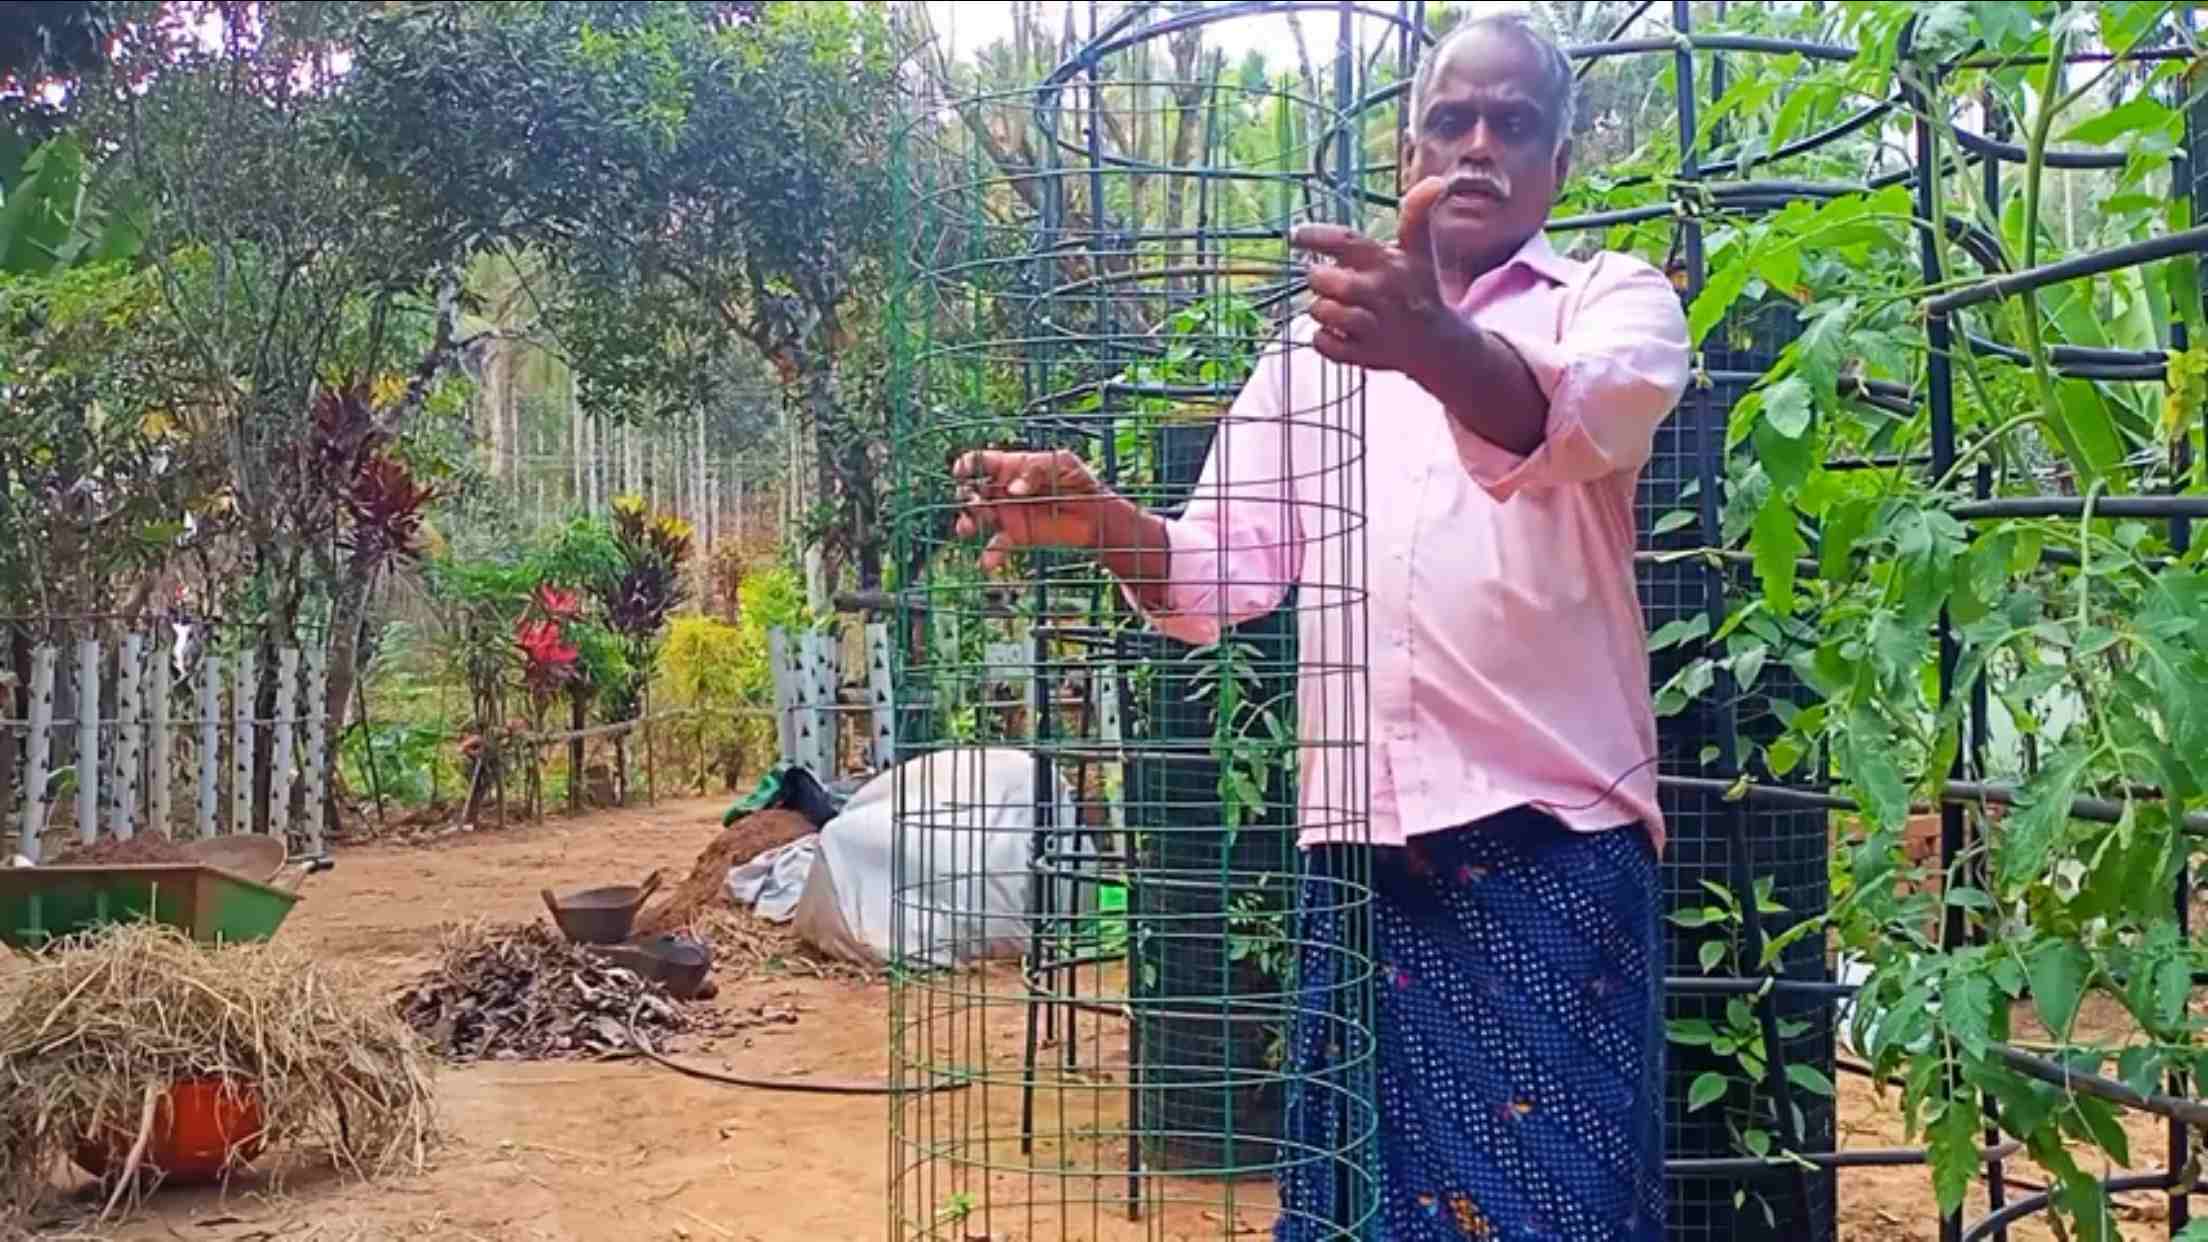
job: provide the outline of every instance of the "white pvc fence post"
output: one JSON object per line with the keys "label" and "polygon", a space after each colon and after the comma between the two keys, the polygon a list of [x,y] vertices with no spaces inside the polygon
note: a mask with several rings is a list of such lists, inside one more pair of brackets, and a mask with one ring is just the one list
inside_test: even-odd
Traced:
{"label": "white pvc fence post", "polygon": [[295,770],[295,718],[297,706],[297,677],[300,654],[297,648],[287,646],[278,650],[278,671],[270,763],[269,831],[272,835],[287,836],[289,831],[291,799]]}
{"label": "white pvc fence post", "polygon": [[195,722],[198,740],[198,771],[195,834],[202,838],[215,835],[218,827],[220,754],[220,719],[222,704],[222,665],[215,653],[203,644],[198,672]]}
{"label": "white pvc fence post", "polygon": [[42,857],[40,847],[50,803],[49,781],[50,745],[56,665],[60,652],[51,644],[35,647],[31,654],[30,706],[26,761],[23,772],[24,797],[19,834],[18,852],[35,863]]}
{"label": "white pvc fence post", "polygon": [[837,759],[837,717],[833,710],[836,684],[836,649],[828,635],[808,630],[801,637],[798,681],[800,698],[799,759],[824,783],[835,780]]}
{"label": "white pvc fence post", "polygon": [[151,759],[149,765],[148,831],[166,837],[175,836],[170,820],[175,723],[171,704],[174,678],[174,630],[165,626],[163,632],[169,637],[156,640],[147,670],[147,710],[152,731]]}
{"label": "white pvc fence post", "polygon": [[144,648],[144,637],[136,632],[125,634],[117,652],[116,725],[109,803],[109,831],[116,840],[127,841],[135,836],[139,788],[142,782],[143,732],[140,686]]}
{"label": "white pvc fence post", "polygon": [[325,768],[328,761],[327,645],[319,639],[310,644],[306,653],[306,685],[304,710],[307,726],[304,766],[304,812],[308,853],[318,855],[322,852],[325,826]]}
{"label": "white pvc fence post", "polygon": [[871,709],[872,756],[875,769],[886,772],[895,762],[895,711],[891,664],[890,626],[884,622],[872,622],[865,629]]}
{"label": "white pvc fence post", "polygon": [[95,844],[98,837],[98,798],[100,783],[99,739],[100,727],[100,673],[101,643],[96,637],[77,642],[77,718],[78,752],[75,758],[78,833],[81,844],[88,846]]}
{"label": "white pvc fence post", "polygon": [[770,629],[770,667],[775,696],[779,762],[786,765],[798,762],[797,744],[798,730],[797,712],[800,698],[799,679],[796,674],[796,662],[792,656],[788,631],[781,626]]}
{"label": "white pvc fence post", "polygon": [[256,651],[249,636],[246,646],[238,652],[236,677],[232,692],[232,739],[233,769],[231,833],[251,833],[253,829],[253,799],[255,747],[255,709],[257,696]]}

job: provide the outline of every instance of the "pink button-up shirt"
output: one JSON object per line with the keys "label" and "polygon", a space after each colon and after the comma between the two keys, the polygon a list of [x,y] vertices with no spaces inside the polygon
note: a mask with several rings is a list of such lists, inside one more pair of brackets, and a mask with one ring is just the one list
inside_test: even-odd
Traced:
{"label": "pink button-up shirt", "polygon": [[[1191,643],[1217,642],[1223,628],[1277,608],[1292,584],[1299,594],[1302,840],[1365,840],[1358,813],[1369,804],[1371,843],[1394,844],[1529,803],[1581,831],[1642,823],[1660,851],[1664,837],[1655,773],[1656,738],[1644,625],[1635,590],[1634,488],[1656,430],[1688,383],[1690,348],[1684,313],[1671,283],[1651,265],[1614,252],[1576,263],[1536,236],[1507,263],[1474,281],[1458,310],[1518,351],[1550,402],[1543,444],[1523,458],[1461,427],[1433,396],[1403,375],[1341,368],[1308,349],[1313,324],[1300,316],[1288,330],[1296,348],[1269,348],[1223,422],[1185,513],[1167,524],[1172,556],[1163,606],[1149,618],[1162,632]],[[1369,669],[1369,703],[1362,699],[1357,669]]]}

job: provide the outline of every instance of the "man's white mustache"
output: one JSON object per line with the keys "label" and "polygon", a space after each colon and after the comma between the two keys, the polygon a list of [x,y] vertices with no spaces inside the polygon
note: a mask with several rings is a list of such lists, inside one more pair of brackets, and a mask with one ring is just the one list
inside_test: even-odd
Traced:
{"label": "man's white mustache", "polygon": [[1472,192],[1484,192],[1506,200],[1511,194],[1509,181],[1506,175],[1499,173],[1469,172],[1456,175],[1448,182],[1447,191],[1451,195]]}

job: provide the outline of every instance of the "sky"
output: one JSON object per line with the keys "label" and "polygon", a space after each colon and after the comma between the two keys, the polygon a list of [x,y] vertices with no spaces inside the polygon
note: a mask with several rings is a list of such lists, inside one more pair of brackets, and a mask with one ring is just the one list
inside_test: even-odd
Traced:
{"label": "sky", "polygon": [[[970,56],[974,49],[1011,34],[1013,5],[1005,0],[930,0],[931,16],[938,34],[954,44],[954,51],[961,57]],[[1264,52],[1269,60],[1294,60],[1295,46],[1286,21],[1277,13],[1222,21],[1207,29],[1207,42],[1238,58],[1252,49]],[[1323,45],[1332,45],[1338,34],[1337,19],[1330,13],[1312,12],[1303,14],[1302,24],[1314,58],[1324,59]],[[1074,6],[1078,28],[1086,32],[1089,0],[1044,0],[1043,12],[1056,30],[1069,3]],[[1476,0],[1482,8],[1521,9],[1528,7],[1524,0]],[[1368,32],[1378,32],[1381,24],[1375,20],[1362,23]],[[1391,7],[1380,0],[1372,7]]]}

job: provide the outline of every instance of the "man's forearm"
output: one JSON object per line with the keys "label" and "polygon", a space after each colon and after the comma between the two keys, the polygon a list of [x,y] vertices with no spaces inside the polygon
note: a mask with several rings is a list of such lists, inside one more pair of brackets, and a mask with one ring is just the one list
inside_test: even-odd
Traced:
{"label": "man's forearm", "polygon": [[1438,345],[1430,362],[1409,377],[1439,400],[1457,424],[1505,450],[1521,456],[1530,455],[1543,441],[1548,412],[1547,401],[1530,368],[1507,343],[1451,312],[1435,330]]}
{"label": "man's forearm", "polygon": [[1165,605],[1171,569],[1171,553],[1164,520],[1124,498],[1115,496],[1106,501],[1098,525],[1096,549],[1100,563],[1132,591],[1145,610],[1162,611]]}

